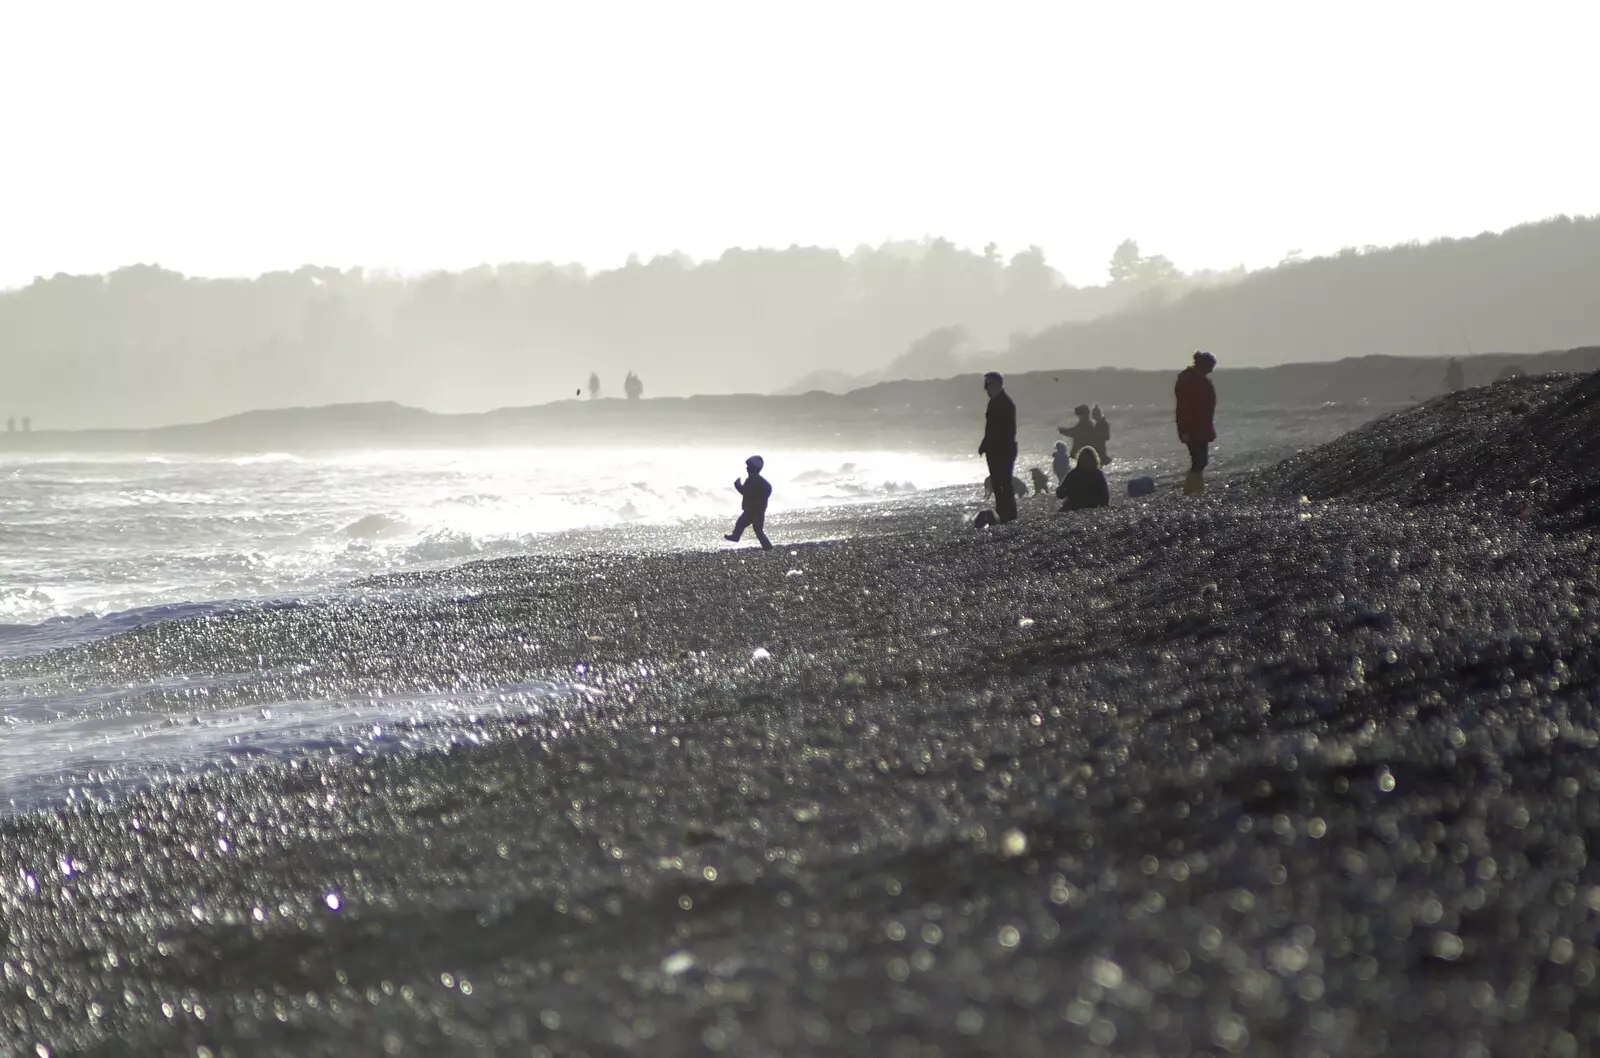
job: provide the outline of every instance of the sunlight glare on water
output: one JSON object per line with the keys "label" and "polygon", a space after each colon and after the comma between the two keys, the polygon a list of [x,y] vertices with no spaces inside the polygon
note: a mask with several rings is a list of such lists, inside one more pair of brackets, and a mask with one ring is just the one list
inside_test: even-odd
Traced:
{"label": "sunlight glare on water", "polygon": [[[733,518],[740,502],[731,485],[751,452],[708,448],[660,448],[644,450],[479,449],[370,451],[328,455],[261,453],[244,456],[9,454],[0,457],[0,623],[27,624],[62,615],[109,612],[180,602],[292,595],[337,587],[361,576],[522,552],[554,533],[596,527],[683,527],[678,546],[714,546],[717,537],[703,523]],[[766,452],[774,520],[787,510],[856,503],[974,480],[973,462],[885,452]]]}

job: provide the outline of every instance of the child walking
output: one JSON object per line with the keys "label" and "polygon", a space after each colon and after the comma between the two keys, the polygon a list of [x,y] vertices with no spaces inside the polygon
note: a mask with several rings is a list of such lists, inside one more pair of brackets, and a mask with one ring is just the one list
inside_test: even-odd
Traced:
{"label": "child walking", "polygon": [[753,529],[763,549],[770,550],[773,546],[764,532],[764,520],[767,504],[772,491],[770,483],[760,475],[765,463],[760,455],[755,455],[746,460],[747,478],[743,480],[735,479],[734,486],[742,495],[742,512],[737,521],[732,532],[723,538],[729,542],[738,543],[746,527]]}

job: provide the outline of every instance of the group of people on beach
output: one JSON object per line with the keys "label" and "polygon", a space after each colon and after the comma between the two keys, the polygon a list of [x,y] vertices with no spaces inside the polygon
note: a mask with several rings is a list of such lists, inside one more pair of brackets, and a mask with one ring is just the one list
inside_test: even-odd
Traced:
{"label": "group of people on beach", "polygon": [[[1052,468],[1058,477],[1056,496],[1064,501],[1061,512],[1109,506],[1110,490],[1102,468],[1109,463],[1110,424],[1098,406],[1078,405],[1075,424],[1057,428],[1071,442],[1056,442]],[[1017,520],[1018,481],[1014,475],[1018,450],[1016,409],[999,371],[985,373],[982,384],[989,397],[985,413],[985,430],[977,452],[986,459],[989,475],[985,489],[993,494],[995,509],[979,515],[979,525]],[[1216,365],[1215,357],[1207,351],[1195,351],[1192,364],[1180,372],[1174,389],[1177,436],[1189,453],[1191,463],[1184,482],[1184,494],[1196,495],[1204,492],[1204,472],[1209,462],[1209,445],[1216,440],[1214,421],[1216,394],[1210,376]],[[746,460],[746,477],[733,482],[742,497],[742,510],[732,531],[723,538],[737,544],[746,528],[752,529],[764,550],[773,548],[764,531],[765,512],[773,488],[761,474],[765,462],[758,454]],[[1041,470],[1033,470],[1036,491],[1049,482]]]}
{"label": "group of people on beach", "polygon": [[[1062,512],[1108,506],[1109,488],[1103,469],[1109,462],[1110,424],[1098,406],[1079,405],[1075,424],[1058,428],[1072,443],[1056,442],[1052,468],[1058,477],[1057,497],[1063,500]],[[1204,472],[1209,462],[1209,446],[1216,438],[1214,423],[1216,396],[1210,376],[1217,362],[1208,351],[1195,351],[1192,364],[1180,373],[1175,386],[1176,424],[1179,441],[1189,449],[1190,466],[1183,483],[1186,496],[1204,492]],[[1015,404],[1005,390],[1003,376],[995,371],[984,375],[984,387],[989,396],[983,438],[978,450],[989,465],[988,489],[992,490],[995,506],[993,521],[1004,523],[1017,519],[1017,482],[1013,473],[1018,452]],[[1043,471],[1034,470],[1036,490],[1044,481]]]}

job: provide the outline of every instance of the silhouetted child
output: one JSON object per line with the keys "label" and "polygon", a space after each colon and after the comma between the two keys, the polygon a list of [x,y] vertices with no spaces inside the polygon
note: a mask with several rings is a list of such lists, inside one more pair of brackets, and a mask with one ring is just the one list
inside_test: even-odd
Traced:
{"label": "silhouetted child", "polygon": [[1066,477],[1072,468],[1071,457],[1065,442],[1055,442],[1052,460],[1052,468],[1057,478],[1058,482]]}
{"label": "silhouetted child", "polygon": [[772,491],[770,483],[760,475],[765,463],[760,455],[755,455],[746,460],[747,476],[744,480],[735,479],[734,486],[742,495],[742,511],[731,533],[725,536],[725,540],[735,543],[739,542],[743,532],[747,527],[753,529],[763,549],[771,550],[773,546],[764,533],[764,520],[767,504]]}
{"label": "silhouetted child", "polygon": [[1043,496],[1049,491],[1049,480],[1044,471],[1037,467],[1035,467],[1030,470],[1033,494]]}

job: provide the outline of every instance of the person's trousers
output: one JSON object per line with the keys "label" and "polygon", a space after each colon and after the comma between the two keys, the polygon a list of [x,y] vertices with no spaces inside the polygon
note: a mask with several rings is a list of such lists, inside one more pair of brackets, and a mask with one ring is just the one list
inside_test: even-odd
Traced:
{"label": "person's trousers", "polygon": [[737,520],[731,536],[734,541],[738,541],[746,528],[753,529],[763,549],[771,549],[772,545],[764,533],[764,511],[753,513],[743,511]]}
{"label": "person's trousers", "polygon": [[1014,470],[1017,450],[1013,447],[1007,454],[985,453],[995,497],[995,510],[1000,522],[1016,521],[1018,515],[1014,481]]}
{"label": "person's trousers", "polygon": [[1191,455],[1191,473],[1202,473],[1209,463],[1209,442],[1200,442],[1198,443],[1191,443],[1187,446]]}

